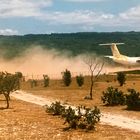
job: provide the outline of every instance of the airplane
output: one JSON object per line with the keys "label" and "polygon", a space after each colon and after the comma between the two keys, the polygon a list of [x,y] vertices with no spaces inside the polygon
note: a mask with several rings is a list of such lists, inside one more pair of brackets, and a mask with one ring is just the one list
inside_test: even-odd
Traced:
{"label": "airplane", "polygon": [[106,44],[98,44],[101,46],[105,46],[103,45],[108,46],[112,47],[111,48],[111,49],[113,56],[104,56],[104,57],[112,59],[113,61],[119,64],[130,67],[133,66],[140,66],[140,57],[131,57],[124,55],[120,54],[119,49],[118,51],[117,45],[121,45],[125,43],[108,43]]}

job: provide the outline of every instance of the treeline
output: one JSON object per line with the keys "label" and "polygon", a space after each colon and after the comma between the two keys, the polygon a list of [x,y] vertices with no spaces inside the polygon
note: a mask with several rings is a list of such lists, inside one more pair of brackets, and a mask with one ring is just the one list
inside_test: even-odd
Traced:
{"label": "treeline", "polygon": [[140,70],[132,70],[128,71],[120,71],[126,74],[140,74]]}
{"label": "treeline", "polygon": [[100,43],[121,42],[126,43],[120,47],[119,48],[120,51],[125,54],[131,56],[140,56],[140,46],[139,48],[140,40],[140,32],[110,32],[112,33],[105,32],[101,33],[95,32],[83,32],[79,33],[63,33],[43,34],[35,34],[37,35],[31,34],[20,36],[0,36],[0,49],[5,51],[4,56],[7,58],[11,58],[22,54],[22,52],[26,50],[26,49],[37,45],[41,45],[43,48],[54,49],[62,51],[66,50],[71,52],[72,55],[76,55],[87,52],[94,52],[100,55],[110,55],[111,51],[109,47],[105,47],[99,46]]}

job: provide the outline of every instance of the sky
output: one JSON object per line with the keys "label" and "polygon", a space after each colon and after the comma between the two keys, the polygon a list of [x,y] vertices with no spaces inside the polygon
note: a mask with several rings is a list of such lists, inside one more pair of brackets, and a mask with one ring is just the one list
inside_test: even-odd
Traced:
{"label": "sky", "polygon": [[41,34],[60,33],[83,32],[105,32],[124,31],[122,32],[129,31],[140,31],[140,0],[0,0],[0,35],[14,35],[37,34]]}

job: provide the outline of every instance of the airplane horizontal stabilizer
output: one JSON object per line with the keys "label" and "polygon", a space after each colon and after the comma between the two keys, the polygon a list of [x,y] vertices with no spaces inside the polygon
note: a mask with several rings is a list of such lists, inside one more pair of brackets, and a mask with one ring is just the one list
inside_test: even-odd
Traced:
{"label": "airplane horizontal stabilizer", "polygon": [[123,43],[106,43],[104,44],[98,44],[101,46],[110,46],[114,44],[119,45],[125,44]]}

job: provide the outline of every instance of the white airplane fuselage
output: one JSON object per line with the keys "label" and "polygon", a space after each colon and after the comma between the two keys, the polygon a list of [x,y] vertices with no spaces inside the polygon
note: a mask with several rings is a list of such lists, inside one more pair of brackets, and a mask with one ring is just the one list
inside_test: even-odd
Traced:
{"label": "white airplane fuselage", "polygon": [[[140,66],[140,57],[131,57],[120,54],[120,53],[116,45],[116,43],[112,43],[111,45],[111,49],[113,56],[104,56],[107,57],[113,60],[113,61],[122,65],[129,66]],[[110,45],[108,44],[100,44],[103,45]],[[123,43],[119,43],[117,44],[121,44]]]}
{"label": "white airplane fuselage", "polygon": [[140,66],[140,58],[134,57],[130,57],[126,56],[116,57],[112,56],[113,61],[120,64],[124,65],[133,66]]}

